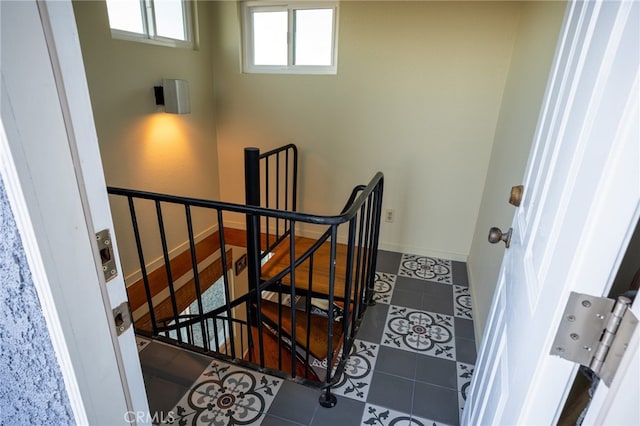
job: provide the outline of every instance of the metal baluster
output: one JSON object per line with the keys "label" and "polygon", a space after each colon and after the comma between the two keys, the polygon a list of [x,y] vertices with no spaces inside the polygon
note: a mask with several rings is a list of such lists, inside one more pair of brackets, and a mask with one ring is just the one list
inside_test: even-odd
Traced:
{"label": "metal baluster", "polygon": [[345,300],[343,311],[343,347],[347,347],[348,340],[351,336],[351,322],[350,313],[352,297],[351,291],[352,285],[353,268],[355,236],[355,223],[356,217],[349,221],[348,236],[346,274],[345,292],[344,296]]}
{"label": "metal baluster", "polygon": [[[178,316],[179,314],[177,305],[171,268],[171,262],[169,256],[164,225],[162,212],[160,203],[157,199],[155,202],[156,212],[158,223],[162,247],[162,249],[165,266],[170,294],[173,317],[176,324],[179,322]],[[177,340],[182,344],[182,338],[181,333],[177,332]]]}
{"label": "metal baluster", "polygon": [[[265,159],[265,207],[269,209],[269,160],[267,156]],[[265,216],[266,228],[265,227],[266,239],[266,247],[265,251],[270,249],[269,221],[270,218],[267,216]],[[276,222],[277,224],[277,217]]]}
{"label": "metal baluster", "polygon": [[295,250],[295,223],[291,220],[290,227],[290,264],[291,268],[290,273],[290,285],[291,309],[290,308],[291,316],[291,370],[291,377],[296,378],[296,354],[297,350],[296,339],[296,310],[294,305],[296,293],[295,283],[296,285]]}
{"label": "metal baluster", "polygon": [[130,212],[138,256],[140,264],[143,282],[148,305],[149,313],[153,336],[158,335],[158,328],[156,322],[155,314],[146,267],[137,220],[134,202],[132,196],[127,197]]}
{"label": "metal baluster", "polygon": [[[190,206],[185,204],[185,210],[187,222],[189,245],[191,253],[192,267],[194,276],[194,280],[196,292],[198,311],[198,315],[200,318],[201,328],[204,334],[204,323],[203,312],[202,295],[198,270],[198,263],[196,253],[195,243],[193,231],[193,227]],[[205,351],[210,351],[209,342],[203,337],[203,342]]]}
{"label": "metal baluster", "polygon": [[334,299],[335,269],[336,249],[337,225],[331,225],[330,259],[329,270],[329,302],[328,319],[327,366],[325,382],[325,387],[319,398],[319,403],[326,408],[330,408],[336,405],[337,401],[336,396],[331,393],[331,372],[333,361],[333,349],[332,345],[333,339],[333,308]]}
{"label": "metal baluster", "polygon": [[307,315],[307,319],[306,324],[307,328],[306,343],[305,366],[305,377],[308,377],[309,366],[310,350],[310,344],[311,322],[312,298],[311,296],[312,292],[313,270],[313,263],[314,257],[313,252],[309,258],[308,288],[308,292],[306,298],[306,305],[305,307]]}
{"label": "metal baluster", "polygon": [[[222,211],[218,208],[217,213],[221,254],[223,276],[223,280],[225,299],[225,303],[227,315],[228,318],[232,318],[232,314],[230,302],[231,296],[229,286],[227,262],[227,257],[224,233],[223,218]],[[233,359],[236,357],[235,344],[233,330],[230,328],[231,350]]]}
{"label": "metal baluster", "polygon": [[[275,208],[278,210],[280,207],[280,155],[277,151],[275,160],[276,166],[276,183],[275,187],[276,197],[275,196],[276,203]],[[279,219],[275,217],[275,224],[276,222],[275,231],[275,236],[276,240],[280,237],[279,230]]]}

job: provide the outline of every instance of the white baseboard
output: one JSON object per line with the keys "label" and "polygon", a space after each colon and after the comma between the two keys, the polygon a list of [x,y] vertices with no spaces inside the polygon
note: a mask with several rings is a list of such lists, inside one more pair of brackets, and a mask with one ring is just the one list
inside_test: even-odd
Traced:
{"label": "white baseboard", "polygon": [[[379,249],[403,253],[408,253],[431,257],[463,262],[467,262],[468,254],[455,253],[451,252],[430,249],[422,247],[416,247],[402,244],[392,243],[386,243],[380,240],[379,245]],[[298,232],[297,235],[305,237],[317,239],[322,235],[322,232],[306,229]],[[232,228],[245,230],[246,224],[243,222],[228,221],[225,226]],[[346,236],[338,235],[338,242],[343,244],[347,243]],[[270,230],[274,232],[275,228]]]}
{"label": "white baseboard", "polygon": [[456,261],[463,262],[467,262],[468,255],[464,254],[435,250],[421,247],[417,247],[394,243],[387,243],[380,241],[379,244],[379,249],[401,253],[414,254],[424,256]]}
{"label": "white baseboard", "polygon": [[475,314],[475,312],[478,312],[477,307],[477,299],[474,295],[475,284],[474,279],[474,275],[472,271],[473,268],[472,263],[467,263],[467,270],[469,286],[469,290],[471,298],[472,308],[472,312],[474,312],[474,322],[473,320],[475,342],[477,354],[480,350],[481,341],[483,336],[484,330],[484,325],[478,319]]}

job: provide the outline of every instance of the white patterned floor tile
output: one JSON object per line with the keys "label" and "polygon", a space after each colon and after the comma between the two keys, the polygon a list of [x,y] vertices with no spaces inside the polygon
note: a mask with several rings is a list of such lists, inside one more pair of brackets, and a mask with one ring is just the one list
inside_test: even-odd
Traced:
{"label": "white patterned floor tile", "polygon": [[454,314],[456,317],[473,320],[471,298],[470,293],[468,287],[463,287],[454,285],[453,298],[454,296]]}
{"label": "white patterned floor tile", "polygon": [[361,425],[394,426],[447,426],[443,423],[435,422],[436,421],[409,415],[409,414],[396,411],[372,404],[366,404],[363,414]]}
{"label": "white patterned floor tile", "polygon": [[465,405],[471,381],[475,366],[473,365],[457,362],[457,380],[458,396],[459,410],[460,416],[462,419],[462,411]]}
{"label": "white patterned floor tile", "polygon": [[216,360],[211,363],[172,410],[173,423],[180,425],[218,425],[259,424],[273,401],[282,383],[282,380],[256,372],[247,370]]}
{"label": "white patterned floor tile", "polygon": [[452,284],[452,265],[450,260],[407,254],[403,254],[402,257],[398,274],[400,276],[415,278],[424,280],[440,282],[441,283]]}
{"label": "white patterned floor tile", "polygon": [[453,317],[447,315],[417,310],[399,306],[390,305],[389,311],[387,316],[381,344],[387,346],[409,351],[452,360],[456,360]]}
{"label": "white patterned floor tile", "polygon": [[374,291],[373,300],[378,303],[389,304],[391,301],[396,280],[396,275],[388,273],[380,272],[376,272],[375,274]]}
{"label": "white patterned floor tile", "polygon": [[379,348],[379,345],[358,340],[355,340],[345,366],[344,372],[339,383],[332,389],[334,393],[353,399],[361,401],[366,401],[370,387],[373,372]]}

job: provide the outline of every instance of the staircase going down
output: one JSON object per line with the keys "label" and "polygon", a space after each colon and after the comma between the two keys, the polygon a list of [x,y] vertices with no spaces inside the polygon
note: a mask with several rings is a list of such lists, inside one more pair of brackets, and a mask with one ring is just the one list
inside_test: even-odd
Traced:
{"label": "staircase going down", "polygon": [[[364,312],[372,299],[383,190],[383,176],[378,172],[368,184],[355,187],[340,214],[331,216],[309,215],[297,211],[297,193],[298,155],[294,144],[263,153],[252,147],[245,150],[246,205],[108,187],[113,211],[128,211],[131,218],[131,234],[117,237],[135,241],[139,268],[128,288],[137,333],[285,378],[323,389],[319,403],[331,408],[337,401],[330,388],[339,381]],[[177,231],[186,229],[185,244],[181,250],[169,249],[170,241],[175,241]],[[245,216],[246,230],[237,229],[237,215]],[[184,211],[184,220],[179,219],[178,211]],[[202,224],[205,217],[213,222]]]}

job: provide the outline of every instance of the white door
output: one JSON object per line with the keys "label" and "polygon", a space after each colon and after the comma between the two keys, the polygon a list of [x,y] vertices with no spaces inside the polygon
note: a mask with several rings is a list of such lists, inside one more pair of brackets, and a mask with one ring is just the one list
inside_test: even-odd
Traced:
{"label": "white door", "polygon": [[[637,221],[640,210],[640,187],[639,78],[640,2],[576,1],[568,5],[523,184],[525,188],[523,202],[514,215],[511,247],[506,250],[487,325],[463,418],[464,424],[555,424],[576,371],[577,365],[548,354],[570,290],[605,297]],[[626,407],[629,412],[637,411],[637,405]]]}
{"label": "white door", "polygon": [[[122,273],[106,283],[95,238],[96,231],[113,228],[78,36],[71,1],[51,2],[0,2],[1,34],[2,126],[6,132],[1,148],[3,177],[7,180],[7,190],[14,206],[24,205],[23,214],[16,218],[23,240],[32,238],[24,244],[34,276],[52,297],[51,304],[40,295],[45,317],[50,319],[48,326],[78,423],[103,424],[124,424],[137,421],[149,422],[148,406],[132,327],[118,338],[111,310],[127,299]],[[114,240],[115,258],[118,263],[117,246]]]}

